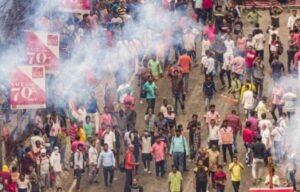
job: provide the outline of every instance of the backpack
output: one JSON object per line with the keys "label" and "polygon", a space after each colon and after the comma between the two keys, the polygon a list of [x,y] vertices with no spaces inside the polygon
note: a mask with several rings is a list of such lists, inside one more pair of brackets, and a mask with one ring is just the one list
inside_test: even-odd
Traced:
{"label": "backpack", "polygon": [[202,182],[208,181],[207,180],[207,172],[204,167],[200,169],[198,167],[198,169],[196,173],[196,177],[197,181]]}

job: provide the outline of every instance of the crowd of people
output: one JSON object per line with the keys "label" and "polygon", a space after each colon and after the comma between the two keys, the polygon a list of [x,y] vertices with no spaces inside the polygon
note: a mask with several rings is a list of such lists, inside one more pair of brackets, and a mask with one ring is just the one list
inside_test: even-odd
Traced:
{"label": "crowd of people", "polygon": [[[124,192],[147,191],[139,182],[139,175],[143,172],[152,177],[163,177],[167,174],[169,192],[183,192],[183,172],[188,172],[189,162],[193,165],[193,187],[196,192],[205,192],[209,189],[217,192],[230,191],[238,192],[244,169],[252,169],[253,187],[262,183],[262,171],[268,170],[265,181],[266,186],[291,186],[296,192],[296,151],[287,138],[293,134],[291,123],[296,112],[297,95],[293,87],[283,86],[286,65],[288,79],[293,79],[297,71],[300,52],[299,34],[300,18],[294,9],[288,19],[287,26],[290,32],[287,53],[287,65],[279,58],[284,54],[283,43],[280,39],[280,16],[284,10],[279,6],[275,5],[270,8],[271,23],[267,30],[268,41],[259,21],[261,15],[253,8],[247,13],[246,18],[252,29],[249,34],[244,30],[246,23],[241,17],[240,9],[228,0],[225,7],[210,0],[195,0],[193,4],[193,13],[189,14],[187,1],[182,1],[156,3],[171,12],[187,12],[183,16],[203,25],[201,33],[201,63],[197,63],[198,53],[195,44],[199,33],[179,22],[171,36],[175,39],[163,54],[152,51],[143,59],[138,73],[139,97],[135,98],[132,89],[127,87],[119,98],[121,105],[120,110],[116,111],[111,101],[111,93],[106,95],[103,110],[98,105],[97,97],[95,91],[89,91],[86,97],[71,101],[54,100],[48,110],[38,110],[35,116],[29,141],[19,143],[16,152],[18,163],[10,168],[4,164],[0,177],[2,185],[6,191],[12,192],[45,191],[50,190],[63,191],[63,172],[73,172],[76,180],[76,191],[85,191],[81,184],[85,174],[90,185],[99,185],[99,171],[102,171],[103,184],[108,189],[114,185],[115,172],[121,172],[124,176]],[[97,35],[96,26],[101,26],[106,29],[108,40],[107,45],[112,47],[115,40],[124,38],[123,26],[130,19],[138,19],[138,7],[141,2],[122,1],[109,4],[101,2],[96,3],[91,14],[84,14],[82,21],[67,21],[77,25],[76,34],[67,38],[75,38],[62,43],[72,44],[87,36]],[[191,92],[189,85],[189,76],[193,70],[200,70],[204,77],[204,81],[199,77],[196,84],[202,84],[205,114],[193,114],[187,126],[177,120],[178,115],[186,115],[186,102]],[[158,83],[166,73],[171,86],[171,97],[163,100],[163,105],[157,108]],[[232,106],[232,111],[220,114],[215,95],[221,93],[221,98]],[[268,84],[273,89],[269,96],[263,87],[266,76],[266,62],[270,66],[272,79]],[[280,183],[276,168],[285,162],[285,183]],[[5,123],[9,123],[9,101],[1,103],[5,114]],[[136,112],[137,99],[142,106],[146,100],[145,116]],[[171,46],[175,53],[175,62],[172,66],[168,57]],[[266,61],[264,50],[267,43],[270,57]],[[242,139],[246,149],[238,147],[238,142]],[[142,118],[145,125],[137,125],[137,118]],[[244,163],[240,158],[241,150],[245,151]],[[230,178],[233,187],[225,185]],[[270,157],[275,157],[272,166]],[[220,78],[220,89],[216,80]],[[184,130],[188,130],[188,135],[184,135]],[[71,158],[66,154],[71,150]],[[268,102],[272,103],[269,111]],[[203,134],[208,130],[208,136]],[[166,157],[168,153],[172,160]],[[169,104],[171,98],[173,102]]]}

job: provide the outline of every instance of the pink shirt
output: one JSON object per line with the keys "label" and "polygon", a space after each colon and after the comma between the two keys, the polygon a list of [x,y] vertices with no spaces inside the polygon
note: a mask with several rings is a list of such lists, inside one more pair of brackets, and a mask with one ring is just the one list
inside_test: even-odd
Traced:
{"label": "pink shirt", "polygon": [[81,141],[77,141],[77,140],[73,142],[71,148],[71,150],[75,153],[77,151],[79,143],[80,145],[81,143],[84,147],[84,151],[85,149],[85,144]]}
{"label": "pink shirt", "polygon": [[274,88],[272,94],[272,104],[276,105],[280,105],[284,103],[283,102],[282,98],[284,94],[284,92],[283,88]]}
{"label": "pink shirt", "polygon": [[258,129],[258,119],[254,117],[249,117],[247,121],[251,123],[251,125],[250,129],[252,130],[254,138],[255,137],[258,135],[259,132]]}
{"label": "pink shirt", "polygon": [[232,64],[231,62],[232,67],[231,71],[234,73],[241,74],[245,73],[244,72],[245,59],[243,57],[239,56],[238,56],[234,58],[233,57]]}
{"label": "pink shirt", "polygon": [[216,31],[214,26],[209,26],[205,27],[203,32],[205,36],[206,34],[208,39],[211,43],[214,42],[215,38],[215,31]]}
{"label": "pink shirt", "polygon": [[165,153],[166,145],[165,143],[161,141],[159,144],[155,142],[152,146],[151,149],[152,154],[154,159],[156,162],[160,161],[165,160]]}
{"label": "pink shirt", "polygon": [[206,122],[206,123],[210,124],[210,123],[212,119],[216,121],[217,122],[221,121],[220,120],[220,116],[219,113],[215,111],[213,114],[210,110],[209,112],[208,112],[204,115]]}
{"label": "pink shirt", "polygon": [[294,56],[294,67],[297,68],[298,66],[298,62],[300,59],[300,51],[297,51]]}
{"label": "pink shirt", "polygon": [[106,113],[104,113],[103,115],[102,113],[101,120],[101,124],[103,125],[107,125],[112,126],[112,118],[110,114]]}
{"label": "pink shirt", "polygon": [[238,38],[236,44],[237,49],[241,51],[244,51],[246,49],[247,39],[246,37],[241,37],[243,38]]}

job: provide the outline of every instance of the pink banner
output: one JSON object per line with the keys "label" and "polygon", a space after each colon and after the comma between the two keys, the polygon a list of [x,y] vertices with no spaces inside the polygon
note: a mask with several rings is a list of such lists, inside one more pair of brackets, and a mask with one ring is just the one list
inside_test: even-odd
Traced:
{"label": "pink banner", "polygon": [[293,192],[293,188],[276,188],[272,189],[264,188],[252,188],[248,191],[251,192]]}
{"label": "pink banner", "polygon": [[90,4],[90,0],[60,0],[60,5],[59,9],[62,11],[80,13],[89,13],[91,8]]}

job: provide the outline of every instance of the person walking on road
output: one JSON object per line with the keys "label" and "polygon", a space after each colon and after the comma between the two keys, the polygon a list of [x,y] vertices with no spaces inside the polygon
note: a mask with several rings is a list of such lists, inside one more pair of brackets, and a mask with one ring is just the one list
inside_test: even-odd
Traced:
{"label": "person walking on road", "polygon": [[233,159],[233,152],[232,148],[233,144],[233,131],[232,127],[228,126],[228,121],[226,120],[224,120],[222,125],[220,129],[220,142],[222,146],[223,158],[224,164],[227,164],[227,157],[226,152],[228,149],[230,156],[232,162]]}
{"label": "person walking on road", "polygon": [[194,178],[193,180],[194,188],[196,191],[197,192],[206,192],[207,190],[208,178],[209,176],[208,167],[206,167],[201,159],[199,159],[197,163],[197,165],[194,169]]}
{"label": "person walking on road", "polygon": [[177,170],[177,169],[176,165],[172,165],[172,170],[169,174],[168,176],[169,192],[182,192],[183,190],[183,178],[181,172]]}
{"label": "person walking on road", "polygon": [[130,192],[130,188],[132,184],[133,176],[133,171],[136,165],[140,164],[139,163],[134,161],[134,155],[133,153],[134,149],[134,145],[130,144],[128,147],[128,149],[125,155],[125,162],[124,160],[125,168],[125,181],[124,192]]}
{"label": "person walking on road", "polygon": [[97,164],[98,152],[96,146],[96,140],[93,139],[89,142],[91,142],[91,145],[88,150],[88,160],[89,172],[88,177],[89,175],[89,180],[90,184],[95,182],[96,183],[97,183],[97,179],[96,175],[97,169]]}
{"label": "person walking on road", "polygon": [[84,168],[84,155],[83,150],[84,152],[84,148],[83,144],[78,144],[76,152],[74,154],[74,172],[76,179],[76,190],[79,192],[80,192],[81,178]]}
{"label": "person walking on road", "polygon": [[261,169],[263,169],[264,165],[264,161],[266,149],[265,145],[262,143],[262,139],[261,136],[259,136],[256,138],[256,142],[251,145],[251,147],[253,155],[252,173],[253,180],[253,184],[256,185],[257,183],[262,181],[261,174]]}
{"label": "person walking on road", "polygon": [[[100,153],[97,164],[98,171],[101,165],[103,169],[104,182],[106,187],[110,186],[111,188],[114,176],[115,162],[115,158],[113,152],[109,149],[108,144],[105,143],[103,146],[103,151]],[[108,181],[108,175],[110,176]]]}
{"label": "person walking on road", "polygon": [[187,142],[185,137],[182,135],[181,130],[182,129],[176,129],[176,135],[172,137],[171,142],[169,154],[173,156],[173,161],[176,166],[177,167],[178,167],[180,171],[183,171],[184,169],[184,160],[185,154],[188,155],[189,155],[189,150]]}
{"label": "person walking on road", "polygon": [[232,184],[234,191],[235,192],[239,192],[240,183],[241,179],[242,172],[244,169],[244,165],[243,167],[242,163],[238,162],[237,156],[234,156],[233,158],[233,162],[229,164],[229,170],[231,177]]}

